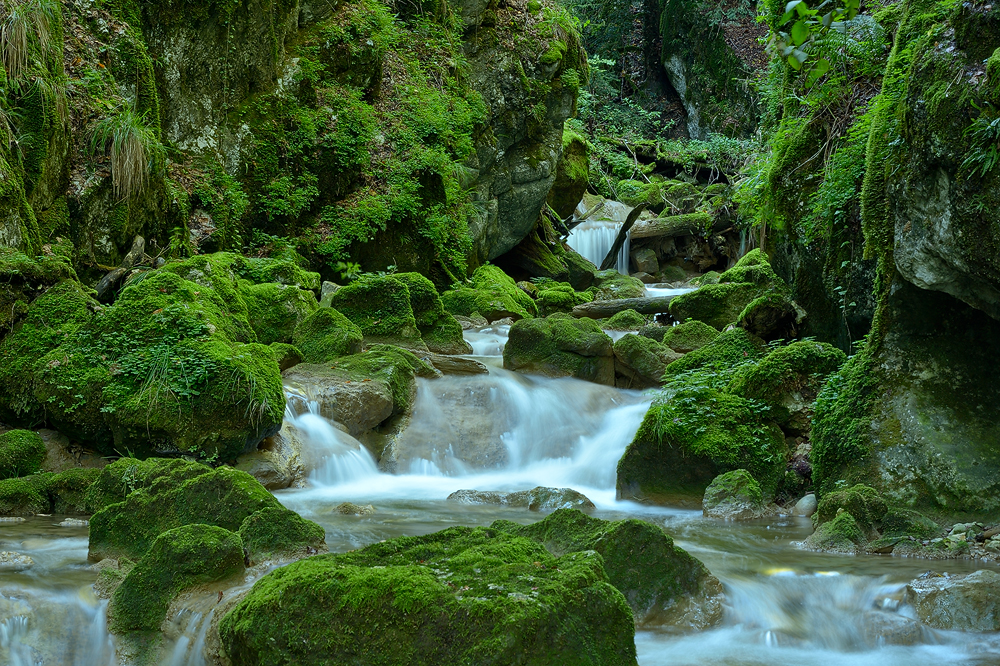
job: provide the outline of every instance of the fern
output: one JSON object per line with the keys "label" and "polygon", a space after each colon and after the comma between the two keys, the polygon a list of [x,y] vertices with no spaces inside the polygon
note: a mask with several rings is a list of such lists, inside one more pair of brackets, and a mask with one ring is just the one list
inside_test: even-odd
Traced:
{"label": "fern", "polygon": [[995,112],[989,113],[984,112],[965,130],[964,134],[970,141],[970,148],[962,165],[962,169],[968,169],[970,176],[980,175],[985,178],[1000,162],[1000,114]]}

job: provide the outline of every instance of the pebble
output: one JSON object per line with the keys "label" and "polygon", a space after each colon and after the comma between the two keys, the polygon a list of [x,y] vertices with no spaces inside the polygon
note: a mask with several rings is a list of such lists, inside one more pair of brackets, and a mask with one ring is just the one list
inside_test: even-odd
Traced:
{"label": "pebble", "polygon": [[89,526],[89,521],[84,519],[67,518],[57,524],[58,526],[69,527],[84,527]]}
{"label": "pebble", "polygon": [[809,517],[813,515],[817,508],[817,500],[815,494],[810,493],[801,498],[794,506],[792,510],[792,515]]}
{"label": "pebble", "polygon": [[11,571],[21,571],[30,568],[35,564],[32,558],[26,555],[11,551],[2,551],[0,554],[0,570]]}

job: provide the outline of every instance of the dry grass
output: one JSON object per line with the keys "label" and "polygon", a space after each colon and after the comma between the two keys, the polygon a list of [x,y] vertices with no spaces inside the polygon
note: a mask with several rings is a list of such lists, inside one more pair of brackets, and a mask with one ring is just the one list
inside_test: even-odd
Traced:
{"label": "dry grass", "polygon": [[33,42],[43,54],[48,47],[50,35],[51,22],[55,18],[58,7],[53,0],[3,0],[0,10],[0,55],[8,78],[12,80],[20,79],[29,67]]}
{"label": "dry grass", "polygon": [[122,107],[111,114],[99,120],[91,133],[91,149],[93,153],[104,153],[109,156],[113,186],[116,195],[122,198],[130,198],[142,192],[146,187],[157,161],[163,156],[163,148],[152,129],[147,125],[145,117],[137,113],[131,107]]}

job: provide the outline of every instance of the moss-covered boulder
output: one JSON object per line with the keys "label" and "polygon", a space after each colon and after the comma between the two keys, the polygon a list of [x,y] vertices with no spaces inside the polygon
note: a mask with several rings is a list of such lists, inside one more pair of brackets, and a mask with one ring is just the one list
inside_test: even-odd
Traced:
{"label": "moss-covered boulder", "polygon": [[710,342],[699,348],[686,354],[679,360],[671,364],[666,372],[667,376],[678,376],[684,373],[701,370],[716,371],[724,374],[734,371],[745,364],[751,363],[763,357],[766,348],[763,341],[739,328],[726,331],[719,335]]}
{"label": "moss-covered boulder", "polygon": [[867,540],[877,537],[883,518],[887,511],[887,506],[884,500],[876,490],[870,487],[862,485],[857,485],[852,487],[830,493],[821,498],[813,518],[814,523],[818,525],[835,519],[837,515],[843,512],[850,513]]}
{"label": "moss-covered boulder", "polygon": [[239,535],[220,527],[204,524],[188,524],[165,531],[154,540],[148,551],[125,576],[111,598],[108,608],[109,629],[116,633],[135,631],[157,631],[164,620],[170,603],[184,589],[197,585],[211,583],[236,576],[244,571],[243,544]]}
{"label": "moss-covered boulder", "polygon": [[285,285],[274,282],[259,284],[245,283],[241,282],[241,294],[247,306],[247,318],[256,333],[257,339],[261,344],[283,343],[291,342],[296,327],[319,308],[314,292],[301,289],[293,285]]}
{"label": "moss-covered boulder", "polygon": [[863,531],[853,516],[847,512],[841,512],[832,519],[819,525],[814,533],[809,536],[803,543],[803,547],[810,550],[839,553],[854,554],[862,551],[868,542]]}
{"label": "moss-covered boulder", "polygon": [[811,341],[798,341],[775,349],[758,363],[744,366],[736,372],[727,389],[731,393],[751,399],[765,402],[771,409],[771,418],[790,431],[807,435],[811,428],[813,404],[827,376],[839,369],[846,359],[846,355],[840,350],[827,343]]}
{"label": "moss-covered boulder", "polygon": [[436,369],[407,350],[388,345],[373,345],[362,353],[337,358],[326,364],[301,364],[283,373],[285,382],[301,394],[318,403],[321,415],[344,425],[352,435],[359,435],[384,423],[392,417],[408,413],[416,396],[416,376],[431,378],[441,376]]}
{"label": "moss-covered boulder", "polygon": [[566,263],[569,273],[568,281],[575,290],[588,290],[593,284],[595,275],[598,271],[597,266],[578,253],[572,250],[565,250],[559,257]]}
{"label": "moss-covered boulder", "polygon": [[320,555],[291,564],[265,575],[218,624],[222,646],[234,663],[286,665],[299,664],[335,665],[362,658],[367,663],[403,666],[495,662],[509,664],[586,664],[608,666],[634,666],[636,662],[632,614],[624,596],[608,581],[601,556],[593,552],[572,552],[557,558],[535,541],[499,529],[456,527],[428,536],[398,538],[342,555]]}
{"label": "moss-covered boulder", "polygon": [[619,312],[602,322],[602,327],[607,330],[624,331],[636,331],[646,326],[647,322],[645,317],[632,309],[627,309]]}
{"label": "moss-covered boulder", "polygon": [[737,469],[715,477],[706,489],[703,499],[703,513],[707,516],[735,520],[758,518],[766,513],[764,498],[759,484],[745,469]]}
{"label": "moss-covered boulder", "polygon": [[614,343],[613,350],[615,359],[616,385],[622,388],[647,388],[661,385],[666,366],[682,357],[681,355],[666,346],[650,338],[634,334],[630,334],[622,337]]}
{"label": "moss-covered boulder", "polygon": [[46,454],[46,449],[41,437],[36,432],[25,430],[11,430],[0,434],[0,479],[6,479],[30,475],[39,471]]}
{"label": "moss-covered boulder", "polygon": [[94,511],[87,501],[90,489],[101,475],[102,470],[98,468],[71,468],[55,474],[51,477],[47,486],[47,491],[52,504],[51,511],[57,514],[89,514]]}
{"label": "moss-covered boulder", "polygon": [[618,273],[614,268],[595,273],[593,284],[587,291],[591,293],[594,300],[609,300],[635,298],[645,297],[645,285],[636,278]]}
{"label": "moss-covered boulder", "polygon": [[586,139],[569,129],[563,129],[562,152],[557,163],[555,181],[548,194],[547,202],[562,220],[570,217],[581,200],[589,182],[589,153]]}
{"label": "moss-covered boulder", "polygon": [[595,321],[587,318],[576,319],[564,314],[556,314],[545,318],[519,320],[511,327],[503,355],[505,368],[521,372],[542,374],[555,377],[568,376],[608,385],[614,385],[614,360],[612,342]]}
{"label": "moss-covered boulder", "polygon": [[273,343],[268,346],[272,353],[274,359],[282,372],[304,361],[304,355],[302,351],[294,345],[285,343]]}
{"label": "moss-covered boulder", "polygon": [[407,285],[410,296],[410,302],[416,323],[424,343],[431,352],[443,354],[463,354],[472,352],[472,348],[464,339],[461,325],[452,315],[445,311],[442,301],[433,283],[421,274],[411,272],[398,274],[393,276]]}
{"label": "moss-covered boulder", "polygon": [[10,247],[1,247],[0,252],[0,330],[8,331],[26,314],[31,303],[49,288],[62,281],[75,279],[75,274],[69,262],[57,256],[30,257],[23,252]]}
{"label": "moss-covered boulder", "polygon": [[700,349],[714,340],[719,336],[719,331],[708,324],[697,320],[692,320],[666,329],[661,342],[677,352],[684,354]]}
{"label": "moss-covered boulder", "polygon": [[496,266],[484,265],[476,269],[470,281],[470,285],[444,292],[441,296],[444,309],[453,315],[468,317],[476,313],[484,317],[490,322],[509,317],[516,319],[536,316],[537,309],[533,299],[517,287],[515,281]]}
{"label": "moss-covered boulder", "polygon": [[49,512],[51,504],[48,495],[48,486],[52,476],[49,472],[30,476],[0,480],[0,516],[27,516]]}
{"label": "moss-covered boulder", "polygon": [[557,312],[568,313],[577,305],[594,300],[589,292],[576,292],[569,283],[546,283],[539,287],[536,303],[539,317],[546,317]]}
{"label": "moss-covered boulder", "polygon": [[539,542],[556,557],[575,551],[595,551],[602,556],[609,581],[624,594],[632,610],[636,623],[642,625],[666,624],[685,629],[704,629],[721,620],[722,586],[701,562],[673,544],[673,540],[660,527],[641,520],[630,519],[613,522],[590,517],[576,509],[559,509],[540,522],[525,526],[502,520],[494,522],[491,527]]}
{"label": "moss-covered boulder", "polygon": [[325,532],[321,526],[303,518],[295,512],[280,506],[273,506],[258,510],[244,519],[239,529],[239,534],[250,563],[257,563],[273,557],[285,557],[304,554],[314,554],[325,545]]}
{"label": "moss-covered boulder", "polygon": [[331,298],[330,305],[341,313],[360,328],[366,342],[394,344],[419,350],[425,350],[411,304],[410,291],[405,281],[391,275],[365,276],[337,290]]}
{"label": "moss-covered boulder", "polygon": [[292,338],[296,346],[302,353],[302,360],[307,363],[325,363],[341,356],[359,353],[362,347],[363,335],[360,328],[337,310],[329,307],[316,310],[296,326]]}
{"label": "moss-covered boulder", "polygon": [[[90,494],[94,499],[116,491],[119,484],[124,484],[125,498],[117,503],[106,505],[91,518],[89,556],[93,560],[126,557],[137,560],[146,554],[156,539],[166,531],[185,525],[198,524],[213,525],[237,533],[248,517],[263,509],[282,509],[276,499],[249,474],[226,467],[212,469],[202,464],[177,460],[151,459],[140,465],[130,465],[104,471]],[[298,535],[306,539],[305,548],[312,544],[310,535],[293,522],[286,522],[290,531],[288,538],[294,540]]]}
{"label": "moss-covered boulder", "polygon": [[749,303],[739,315],[736,321],[736,325],[767,341],[792,339],[797,336],[799,326],[803,317],[787,294],[780,292],[772,292],[758,297]]}

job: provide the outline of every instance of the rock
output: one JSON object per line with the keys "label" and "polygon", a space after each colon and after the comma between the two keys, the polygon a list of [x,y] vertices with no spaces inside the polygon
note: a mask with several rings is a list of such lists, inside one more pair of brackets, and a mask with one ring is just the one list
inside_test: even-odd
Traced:
{"label": "rock", "polygon": [[57,524],[60,526],[65,527],[85,527],[89,526],[89,521],[84,519],[67,518]]}
{"label": "rock", "polygon": [[533,511],[546,510],[550,511],[563,508],[586,509],[594,509],[595,505],[584,495],[570,488],[549,488],[540,486],[531,490],[514,492],[479,491],[475,490],[458,490],[449,495],[447,499],[464,504],[476,504],[499,505],[521,508],[527,508]]}
{"label": "rock", "polygon": [[330,303],[333,295],[341,286],[335,283],[327,281],[323,281],[321,284],[321,291],[319,303],[320,307],[330,307]]}
{"label": "rock", "polygon": [[786,293],[779,292],[762,295],[750,302],[739,315],[736,321],[736,325],[767,341],[794,339],[798,334],[798,327],[805,317],[805,312],[801,311]]}
{"label": "rock", "polygon": [[457,322],[458,321],[464,330],[468,330],[482,328],[489,326],[489,321],[477,313],[474,313],[470,316],[454,315]]}
{"label": "rock", "polygon": [[359,505],[349,502],[345,502],[334,507],[334,512],[344,515],[364,516],[374,514],[377,510],[371,505]]}
{"label": "rock", "polygon": [[305,476],[304,462],[302,458],[302,444],[295,436],[290,425],[286,422],[278,433],[262,442],[255,451],[239,457],[234,467],[251,475],[267,489],[272,491],[290,487]]}
{"label": "rock", "polygon": [[48,484],[51,478],[51,474],[37,474],[29,477],[0,480],[0,515],[9,516],[29,516],[41,513],[47,513],[50,509],[50,503],[47,491]]}
{"label": "rock", "polygon": [[448,356],[436,354],[432,354],[425,359],[440,372],[446,375],[465,375],[488,374],[489,370],[486,365],[476,360],[454,356]]}
{"label": "rock", "polygon": [[646,318],[634,310],[628,309],[619,312],[602,322],[602,328],[609,330],[622,331],[632,331],[640,329],[646,325]]}
{"label": "rock", "polygon": [[366,432],[383,423],[391,417],[405,413],[409,410],[416,395],[416,376],[432,377],[439,376],[439,372],[407,350],[385,345],[374,345],[363,353],[338,358],[329,365],[300,364],[284,373],[285,383],[309,399],[318,402],[320,415],[344,425],[352,436]]}
{"label": "rock", "polygon": [[659,272],[659,267],[656,252],[650,248],[640,248],[632,250],[631,254],[631,258],[635,266],[637,271],[653,276]]}
{"label": "rock", "polygon": [[650,338],[637,335],[630,334],[624,336],[614,343],[613,349],[615,358],[616,385],[620,388],[647,388],[661,385],[666,366],[682,357],[678,353]]}
{"label": "rock", "polygon": [[603,301],[625,299],[637,299],[645,296],[645,288],[642,282],[630,276],[622,275],[613,269],[595,272],[593,283],[589,291],[593,294],[593,301]]}
{"label": "rock", "polygon": [[280,371],[282,372],[304,361],[304,355],[300,349],[292,344],[282,343],[273,343],[269,345],[274,359],[277,363]]}
{"label": "rock", "polygon": [[26,430],[10,430],[0,434],[0,479],[7,479],[30,475],[39,471],[46,454],[46,448],[41,437],[37,433]]}
{"label": "rock", "polygon": [[361,329],[337,310],[329,306],[315,311],[296,326],[292,337],[297,349],[301,350],[302,361],[308,363],[327,363],[338,357],[358,353],[362,350],[363,335]]}
{"label": "rock", "polygon": [[69,438],[55,430],[45,429],[40,429],[36,432],[41,437],[46,449],[46,453],[42,465],[42,470],[48,472],[59,472],[80,467],[91,468],[101,468],[107,464],[107,460],[98,454],[71,444]]}
{"label": "rock", "polygon": [[461,325],[451,314],[445,312],[443,304],[433,283],[421,274],[412,272],[396,274],[395,277],[406,284],[409,291],[411,308],[423,341],[430,351],[439,354],[465,354],[472,353],[471,345],[464,340]]}
{"label": "rock", "polygon": [[814,532],[803,543],[803,547],[810,550],[849,554],[854,554],[862,550],[868,542],[865,536],[852,514],[842,510],[831,520],[821,523]]}
{"label": "rock", "polygon": [[589,181],[589,154],[586,139],[571,130],[564,128],[562,138],[562,152],[556,165],[556,177],[547,197],[547,201],[562,221],[571,216],[582,198]]}
{"label": "rock", "polygon": [[569,276],[568,280],[572,287],[577,290],[585,290],[590,288],[594,282],[595,275],[598,271],[596,266],[588,260],[573,250],[567,250],[559,256],[567,265],[569,272]]}
{"label": "rock", "polygon": [[977,632],[991,632],[1000,631],[1000,574],[989,570],[980,570],[964,576],[941,576],[934,574],[927,574],[912,581],[907,585],[906,600],[914,609],[918,618],[927,625],[938,629]]}
{"label": "rock", "polygon": [[101,468],[72,468],[51,476],[48,480],[46,491],[51,504],[50,512],[58,514],[90,514],[93,510],[87,499],[90,489],[100,476]]}
{"label": "rock", "polygon": [[611,522],[590,517],[576,509],[559,509],[538,523],[524,526],[507,521],[495,521],[491,527],[531,539],[543,544],[550,553],[557,556],[576,551],[594,550],[602,555],[609,581],[627,598],[637,625],[670,625],[678,629],[701,630],[716,624],[722,616],[722,586],[701,562],[673,544],[673,540],[656,525],[633,519]]}
{"label": "rock", "polygon": [[148,551],[124,577],[113,593],[108,608],[109,629],[117,634],[132,631],[157,631],[164,620],[170,601],[184,589],[199,584],[211,583],[241,574],[244,570],[243,545],[238,535],[220,527],[202,524],[190,524],[165,531],[154,540]]}
{"label": "rock", "polygon": [[361,330],[366,344],[373,343],[393,344],[411,349],[426,351],[426,346],[422,340],[411,304],[410,291],[405,280],[392,275],[362,277],[338,290],[331,298],[331,307],[341,313]]}
{"label": "rock", "polygon": [[573,317],[587,317],[597,319],[612,317],[619,312],[630,309],[640,314],[656,314],[668,311],[670,303],[675,296],[659,296],[653,297],[625,298],[614,300],[595,300],[591,302],[582,303],[573,307],[572,313]]}
{"label": "rock", "polygon": [[745,470],[739,469],[718,476],[707,486],[703,500],[703,513],[707,516],[732,520],[742,520],[758,518],[767,513],[760,487],[754,478]]}
{"label": "rock", "polygon": [[573,310],[575,306],[591,302],[592,296],[587,292],[576,292],[569,283],[548,283],[539,291],[536,303],[539,316],[545,317],[558,312],[567,313]]}
{"label": "rock", "polygon": [[504,368],[521,372],[536,373],[554,377],[569,376],[608,385],[614,385],[614,360],[611,340],[592,319],[574,319],[568,315],[556,314],[546,318],[519,320],[511,327],[508,340],[503,352]]}
{"label": "rock", "polygon": [[35,563],[32,557],[11,551],[4,551],[0,553],[0,571],[22,571],[33,567]]}
{"label": "rock", "polygon": [[826,494],[818,504],[814,520],[818,524],[833,520],[843,512],[849,513],[855,519],[857,525],[867,539],[875,538],[878,534],[878,530],[887,511],[886,503],[879,493],[873,488],[859,484],[849,488]]}
{"label": "rock", "polygon": [[534,301],[516,286],[515,281],[495,266],[486,265],[477,268],[471,279],[471,286],[458,288],[444,293],[441,297],[445,310],[455,316],[472,317],[475,313],[491,322],[508,317],[519,319],[536,315],[537,311]]}
{"label": "rock", "polygon": [[864,611],[860,624],[866,643],[872,646],[893,645],[913,646],[925,643],[925,629],[918,621],[895,613],[876,610]]}
{"label": "rock", "polygon": [[644,284],[653,284],[658,281],[656,277],[648,273],[644,272],[631,273],[631,277],[640,280]]}
{"label": "rock", "polygon": [[273,558],[286,558],[304,555],[310,555],[326,549],[324,529],[316,523],[306,520],[293,511],[279,506],[272,506],[257,511],[246,517],[241,524],[238,532],[248,561],[254,565]]}
{"label": "rock", "polygon": [[[265,575],[219,622],[219,636],[226,653],[234,663],[294,664],[308,662],[313,654],[339,664],[364,653],[368,660],[388,665],[476,663],[486,655],[500,663],[515,663],[528,655],[547,655],[558,644],[558,660],[563,663],[597,663],[609,666],[635,666],[634,623],[624,596],[610,584],[600,556],[575,551],[557,558],[535,541],[494,528],[455,527],[429,535],[394,539],[341,555],[322,555],[295,562]],[[376,628],[368,619],[376,617],[393,631]],[[404,598],[412,601],[401,607]]]}
{"label": "rock", "polygon": [[[671,327],[664,327],[661,342],[680,354],[686,354],[701,348],[713,341],[719,336],[719,331],[705,323],[697,320],[693,320]],[[648,335],[644,331],[642,335]]]}
{"label": "rock", "polygon": [[817,508],[817,500],[815,494],[809,493],[796,502],[792,509],[792,515],[797,516],[811,517],[815,512]]}

